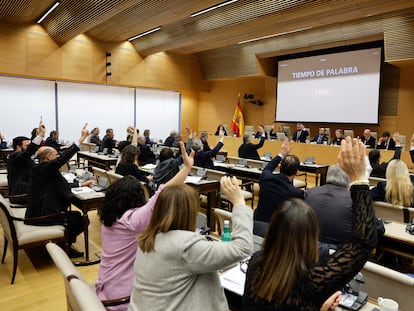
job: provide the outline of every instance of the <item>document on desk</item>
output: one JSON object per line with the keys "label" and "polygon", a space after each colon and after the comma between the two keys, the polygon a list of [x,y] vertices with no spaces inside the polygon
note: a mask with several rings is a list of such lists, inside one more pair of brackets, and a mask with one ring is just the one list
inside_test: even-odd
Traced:
{"label": "document on desk", "polygon": [[147,164],[143,166],[140,167],[141,169],[146,170],[151,170],[155,169],[156,165],[151,163]]}
{"label": "document on desk", "polygon": [[102,192],[97,192],[92,189],[93,188],[87,187],[77,187],[71,189],[72,194],[83,200],[85,200],[95,198],[103,197],[106,195]]}
{"label": "document on desk", "polygon": [[197,176],[187,176],[185,180],[185,183],[190,183],[194,184],[198,183],[201,179],[203,177]]}
{"label": "document on desk", "polygon": [[243,295],[244,291],[244,287],[246,278],[246,274],[240,270],[240,266],[238,263],[237,265],[227,270],[220,274],[220,280],[222,287],[241,296]]}

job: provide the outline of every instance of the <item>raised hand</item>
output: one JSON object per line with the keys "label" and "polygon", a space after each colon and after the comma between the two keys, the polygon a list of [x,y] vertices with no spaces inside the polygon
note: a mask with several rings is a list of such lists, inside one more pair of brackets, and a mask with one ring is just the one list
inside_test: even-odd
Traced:
{"label": "raised hand", "polygon": [[366,149],[364,144],[356,138],[352,139],[350,137],[346,137],[341,143],[341,148],[338,157],[338,162],[340,166],[349,176],[351,181],[361,180],[365,180],[365,161]]}
{"label": "raised hand", "polygon": [[234,206],[239,205],[245,205],[245,201],[237,180],[236,177],[223,176],[220,181],[221,188],[220,188],[222,193],[227,196]]}
{"label": "raised hand", "polygon": [[183,161],[184,166],[190,170],[192,167],[194,163],[194,159],[195,151],[193,150],[192,149],[189,156],[186,151],[184,142],[180,141],[179,144]]}
{"label": "raised hand", "polygon": [[291,149],[291,147],[290,147],[288,138],[286,137],[284,141],[281,146],[280,153],[285,156],[286,156],[290,153]]}

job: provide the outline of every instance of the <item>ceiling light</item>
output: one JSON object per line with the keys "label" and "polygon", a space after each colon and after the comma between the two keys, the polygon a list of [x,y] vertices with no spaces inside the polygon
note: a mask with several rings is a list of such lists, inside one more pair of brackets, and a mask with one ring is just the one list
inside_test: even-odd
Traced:
{"label": "ceiling light", "polygon": [[160,26],[158,27],[157,27],[153,29],[147,31],[132,37],[126,40],[131,41],[132,41],[136,39],[144,36],[149,34],[160,30],[161,28],[161,26]]}
{"label": "ceiling light", "polygon": [[39,25],[55,8],[56,10],[56,8],[60,3],[61,2],[57,2],[49,9],[48,10],[37,22]]}
{"label": "ceiling light", "polygon": [[190,17],[194,17],[205,13],[213,10],[230,4],[239,1],[237,0],[229,0],[231,1],[226,1],[216,5],[210,7],[200,11],[194,13],[190,15]]}
{"label": "ceiling light", "polygon": [[258,38],[251,39],[239,42],[237,43],[240,44],[241,44],[253,42],[265,39],[276,37],[284,35],[298,32],[310,29],[312,27],[309,27],[305,28],[289,31],[276,34],[272,34],[272,35],[265,36]]}

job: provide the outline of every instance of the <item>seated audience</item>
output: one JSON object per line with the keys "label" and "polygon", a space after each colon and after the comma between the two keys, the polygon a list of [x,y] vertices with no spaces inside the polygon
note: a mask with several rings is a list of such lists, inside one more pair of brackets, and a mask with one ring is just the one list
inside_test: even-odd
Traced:
{"label": "seated audience", "polygon": [[[260,179],[260,185],[258,205],[253,218],[258,221],[269,222],[274,212],[278,209],[280,204],[284,201],[291,198],[304,198],[304,191],[297,188],[292,184],[300,165],[300,160],[294,155],[289,155],[290,147],[287,138],[283,143],[279,154],[270,161],[263,170]],[[273,170],[281,163],[280,170],[280,174],[273,174]]]}
{"label": "seated audience", "polygon": [[144,135],[146,140],[146,144],[152,146],[152,145],[157,142],[154,142],[150,137],[150,135],[151,133],[149,129],[145,129],[143,135]]}
{"label": "seated audience", "polygon": [[195,232],[197,214],[199,210],[199,195],[194,189],[187,185],[165,187],[158,197],[150,222],[146,230],[138,238],[138,249],[134,266],[135,274],[129,311],[142,310],[215,310],[220,311],[229,310],[223,288],[220,283],[218,271],[243,259],[251,254],[253,246],[252,228],[253,230],[252,210],[246,206],[236,178],[226,177],[221,178],[221,192],[231,199],[233,204],[231,241],[218,243],[209,241],[203,236]]}
{"label": "seated audience", "polygon": [[259,126],[258,124],[258,130],[255,135],[254,138],[259,138],[261,139],[264,135],[265,139],[268,139],[268,135],[266,131],[264,130],[264,126],[260,124]]}
{"label": "seated audience", "polygon": [[31,169],[35,166],[35,164],[31,157],[35,154],[45,135],[45,127],[41,121],[36,132],[38,134],[31,142],[28,137],[20,136],[13,138],[13,153],[9,155],[7,162],[7,174],[10,202],[14,204],[26,204],[27,202],[25,195],[27,195],[29,190],[30,174]]}
{"label": "seated audience", "polygon": [[293,135],[292,140],[295,142],[306,143],[307,138],[308,140],[309,133],[305,128],[303,124],[301,123],[297,123],[296,128],[296,130]]}
{"label": "seated audience", "polygon": [[239,158],[249,159],[260,160],[260,157],[257,150],[263,147],[266,138],[263,133],[263,135],[260,139],[259,143],[255,144],[251,143],[251,135],[247,134],[243,135],[243,144],[239,146],[238,153]]}
{"label": "seated audience", "polygon": [[201,140],[197,138],[194,138],[192,132],[189,137],[190,137],[187,143],[196,153],[195,154],[194,161],[194,165],[197,166],[205,168],[214,169],[214,164],[212,158],[216,156],[216,155],[220,150],[223,146],[223,139],[224,135],[225,134],[221,133],[219,142],[217,144],[213,149],[206,151],[203,150],[203,145]]}
{"label": "seated audience", "polygon": [[[345,244],[334,253],[328,257],[326,263],[318,263],[318,243],[319,227],[317,217],[311,208],[301,200],[295,199],[290,199],[282,203],[273,216],[266,234],[262,250],[253,255],[248,266],[243,301],[243,310],[322,310],[333,309],[339,304],[337,290],[343,288],[361,269],[369,257],[376,244],[377,239],[374,220],[374,215],[369,194],[368,181],[365,182],[365,148],[359,142],[348,137],[342,142],[339,162],[342,169],[349,175],[351,182],[351,195],[353,202],[353,235],[352,242]],[[329,297],[331,305],[324,303]]]}
{"label": "seated audience", "polygon": [[50,146],[54,148],[59,152],[61,151],[61,147],[59,143],[59,135],[58,131],[54,130],[52,132],[51,130],[49,137],[46,139],[45,144],[46,146]]}
{"label": "seated audience", "polygon": [[172,147],[173,144],[178,133],[176,130],[172,130],[170,133],[170,136],[169,136],[165,139],[164,144],[165,146]]}
{"label": "seated audience", "polygon": [[318,144],[327,144],[328,142],[328,135],[326,133],[326,128],[321,127],[320,129],[319,127],[319,133],[316,135],[315,136],[311,142]]}
{"label": "seated audience", "polygon": [[221,135],[220,134],[220,131],[223,131],[224,135],[223,133],[224,136],[228,136],[227,132],[223,125],[224,124],[219,124],[217,127],[217,129],[214,135],[217,136]]}
{"label": "seated audience", "polygon": [[179,170],[179,167],[182,163],[182,156],[174,157],[173,151],[169,148],[163,148],[160,153],[158,160],[158,164],[154,170],[154,181],[157,187],[161,184],[164,184],[177,174]]}
{"label": "seated audience", "polygon": [[100,129],[97,127],[95,127],[91,132],[90,138],[88,142],[96,144],[98,146],[100,146],[101,142],[101,140],[99,136],[100,132]]}
{"label": "seated audience", "polygon": [[149,183],[153,178],[152,176],[139,169],[138,164],[138,159],[140,151],[137,146],[131,144],[125,147],[124,147],[120,155],[121,159],[119,163],[116,168],[115,172],[123,176],[127,176],[130,175],[134,177],[143,182]]}
{"label": "seated audience", "polygon": [[390,161],[396,159],[400,159],[401,155],[401,146],[399,146],[399,142],[398,140],[398,144],[395,148],[395,150],[393,158],[389,161],[380,163],[381,155],[381,154],[380,150],[376,149],[370,150],[369,154],[368,155],[369,161],[372,168],[372,170],[370,174],[370,176],[374,177],[385,178],[386,172],[387,167]]}
{"label": "seated audience", "polygon": [[[79,146],[85,139],[89,133],[86,128],[87,124],[85,124],[80,137],[78,141],[61,153],[60,157],[57,157],[58,153],[53,147],[47,146],[40,147],[37,153],[37,157],[39,160],[39,165],[34,166],[30,173],[30,181],[28,195],[28,203],[25,217],[28,218],[44,216],[55,213],[63,212],[67,212],[68,220],[68,228],[69,244],[76,243],[76,237],[83,232],[83,223],[81,213],[77,211],[67,211],[71,203],[71,187],[61,173],[60,168],[68,162],[79,150]],[[84,254],[70,247],[69,257],[74,258],[82,256]],[[43,225],[63,224],[63,219],[43,221]]]}
{"label": "seated audience", "polygon": [[[320,232],[319,241],[328,245],[332,245],[335,249],[339,246],[352,242],[353,230],[353,214],[351,193],[348,188],[350,183],[349,176],[340,168],[339,164],[329,166],[325,185],[308,189],[305,193],[305,201],[314,211],[318,219]],[[385,231],[383,223],[375,218],[375,220],[378,236],[382,236]]]}
{"label": "seated audience", "polygon": [[273,139],[278,140],[277,132],[278,133],[282,133],[286,136],[284,137],[288,137],[288,134],[286,133],[282,124],[279,124],[277,127],[277,131],[274,131],[274,127],[271,129],[269,133],[270,139]]}
{"label": "seated audience", "polygon": [[201,132],[200,137],[200,139],[203,145],[203,150],[206,151],[210,151],[211,149],[208,143],[208,133],[204,131],[205,132]]}
{"label": "seated audience", "polygon": [[404,162],[400,160],[396,159],[390,161],[387,167],[386,172],[386,181],[382,181],[377,184],[371,191],[372,199],[376,201],[384,201],[390,203],[394,206],[413,206],[413,190],[414,176],[409,174],[408,168]]}
{"label": "seated audience", "polygon": [[393,138],[390,137],[390,133],[387,131],[386,130],[378,140],[377,145],[377,149],[395,150],[396,146],[396,143]]}
{"label": "seated audience", "polygon": [[[166,187],[182,184],[190,171],[193,163],[194,151],[189,157],[185,151],[184,145],[182,142],[182,151],[184,166],[182,170],[173,178],[164,185],[161,185],[156,193],[146,203],[144,192],[140,182],[135,178],[131,176],[127,176],[115,182],[107,189],[104,203],[98,210],[98,214],[103,226],[101,227],[102,247],[101,261],[97,280],[95,284],[96,292],[101,300],[106,300],[117,299],[130,296],[132,288],[134,276],[134,263],[137,250],[137,235],[143,232],[146,228],[150,220],[155,203],[162,190]],[[108,310],[127,310],[128,304],[123,305],[114,307],[109,307]]]}
{"label": "seated audience", "polygon": [[331,145],[335,145],[340,146],[342,141],[344,138],[342,129],[337,129],[335,132],[335,136],[331,142]]}
{"label": "seated audience", "polygon": [[151,149],[150,146],[146,145],[146,139],[143,135],[139,135],[138,138],[138,147],[140,151],[140,153],[138,159],[140,164],[142,165],[151,164],[155,164],[156,160],[156,156],[155,155]]}
{"label": "seated audience", "polygon": [[179,147],[180,141],[182,141],[182,135],[181,133],[177,133],[177,136],[175,138],[174,143],[173,141],[172,147],[177,148]]}
{"label": "seated audience", "polygon": [[116,142],[114,139],[114,134],[113,129],[109,128],[106,131],[106,135],[104,136],[100,145],[100,149],[99,149],[101,152],[105,150],[103,149],[106,149],[108,154],[112,154],[112,149],[115,148],[116,144]]}
{"label": "seated audience", "polygon": [[8,148],[8,144],[6,140],[5,139],[4,134],[3,136],[0,132],[0,149],[6,149]]}
{"label": "seated audience", "polygon": [[375,137],[371,136],[371,130],[369,129],[365,129],[362,136],[361,140],[367,148],[375,148],[376,144],[376,140]]}

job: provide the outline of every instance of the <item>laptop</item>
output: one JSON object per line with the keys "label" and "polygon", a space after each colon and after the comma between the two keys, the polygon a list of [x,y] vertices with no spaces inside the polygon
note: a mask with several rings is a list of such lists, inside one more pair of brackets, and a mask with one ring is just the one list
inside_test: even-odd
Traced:
{"label": "laptop", "polygon": [[310,156],[308,156],[303,163],[306,164],[315,164],[315,162],[314,157]]}
{"label": "laptop", "polygon": [[198,168],[196,172],[196,176],[201,177],[201,179],[206,179],[207,177],[207,172],[205,168]]}
{"label": "laptop", "polygon": [[107,178],[102,176],[98,178],[98,184],[91,186],[92,189],[97,192],[105,191],[109,184],[109,182]]}

